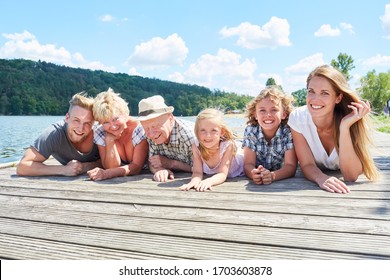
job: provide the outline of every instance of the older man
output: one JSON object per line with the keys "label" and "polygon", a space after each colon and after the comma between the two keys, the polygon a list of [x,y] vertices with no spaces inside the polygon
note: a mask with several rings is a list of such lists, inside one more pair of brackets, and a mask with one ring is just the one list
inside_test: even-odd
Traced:
{"label": "older man", "polygon": [[192,166],[192,151],[191,147],[194,141],[193,123],[179,119],[173,116],[174,107],[166,105],[163,96],[157,95],[139,101],[139,115],[138,119],[143,127],[149,144],[149,167],[154,176],[154,181],[164,182],[169,179],[173,179],[174,175],[173,170],[178,171],[191,172]]}
{"label": "older man", "polygon": [[[97,146],[93,141],[93,129],[94,121],[92,112],[92,108],[94,100],[82,93],[74,95],[70,101],[70,106],[64,120],[58,122],[52,125],[43,132],[26,151],[23,157],[18,164],[16,171],[18,175],[25,176],[36,176],[53,175],[76,176],[100,165],[99,154]],[[63,165],[48,165],[43,162],[51,156],[52,156]]]}

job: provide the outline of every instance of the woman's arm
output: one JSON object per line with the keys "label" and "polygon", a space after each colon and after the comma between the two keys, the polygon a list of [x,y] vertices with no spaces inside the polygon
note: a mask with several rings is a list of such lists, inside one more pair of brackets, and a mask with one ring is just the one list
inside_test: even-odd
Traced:
{"label": "woman's arm", "polygon": [[[145,163],[148,152],[148,144],[146,140],[144,140],[134,147],[133,156],[133,160],[129,164],[125,165],[106,169],[96,168],[89,171],[88,172],[89,177],[93,180],[97,181],[123,176],[136,175],[140,173]],[[98,146],[104,153],[104,147]],[[133,145],[130,142],[129,145]]]}
{"label": "woman's arm", "polygon": [[307,179],[316,183],[323,189],[330,192],[346,193],[349,192],[349,188],[341,181],[337,178],[328,176],[321,171],[317,166],[315,162],[314,157],[310,148],[306,140],[303,135],[291,129],[292,134],[296,153],[301,168],[304,175]]}
{"label": "woman's arm", "polygon": [[370,104],[366,102],[360,100],[359,102],[352,102],[348,107],[352,110],[350,114],[346,115],[342,120],[340,124],[339,149],[339,155],[340,169],[343,176],[346,181],[356,181],[359,175],[363,173],[363,167],[361,162],[355,151],[352,141],[350,133],[350,127],[371,111]]}
{"label": "woman's arm", "polygon": [[101,161],[103,168],[108,169],[121,166],[121,160],[117,148],[115,144],[116,137],[110,133],[106,133],[105,142],[105,146],[98,145],[99,153],[101,160]]}
{"label": "woman's arm", "polygon": [[145,165],[148,153],[148,147],[149,149],[148,143],[146,139],[143,139],[139,144],[134,147],[133,153],[133,157],[130,163],[130,164],[127,165],[128,169],[125,175],[137,175],[141,172],[144,165]]}
{"label": "woman's arm", "polygon": [[356,181],[360,174],[362,174],[363,170],[362,164],[354,149],[350,133],[349,128],[344,128],[340,126],[339,150],[339,160],[340,170],[343,176],[345,181]]}

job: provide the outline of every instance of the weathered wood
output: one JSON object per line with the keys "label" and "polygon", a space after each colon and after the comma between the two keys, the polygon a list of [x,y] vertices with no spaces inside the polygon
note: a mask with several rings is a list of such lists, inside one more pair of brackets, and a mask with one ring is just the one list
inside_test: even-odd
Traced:
{"label": "weathered wood", "polygon": [[7,256],[7,259],[26,259],[30,260],[37,259],[43,260],[47,259],[60,260],[92,259],[96,260],[103,259],[111,259],[115,260],[126,259],[134,259],[134,258],[147,260],[150,259],[174,259],[165,256],[150,254],[146,254],[130,251],[107,249],[101,247],[80,245],[64,242],[45,240],[40,237],[39,239],[20,236],[0,234],[0,252]]}
{"label": "weathered wood", "polygon": [[[165,257],[173,256],[182,259],[276,259],[280,258],[289,259],[308,259],[312,258],[321,259],[339,258],[344,259],[363,259],[368,257],[379,258],[384,258],[381,256],[372,256],[359,253],[325,250],[311,250],[306,248],[300,249],[292,247],[277,247],[265,245],[258,245],[250,243],[226,242],[197,238],[194,233],[194,238],[185,238],[178,236],[170,236],[132,232],[118,231],[85,227],[81,227],[49,223],[45,223],[17,220],[12,220],[0,219],[0,225],[2,229],[7,230],[11,234],[25,237],[38,236],[44,240],[64,242],[102,248],[108,248],[117,250],[141,252],[145,254],[156,254],[156,252],[162,252]],[[55,248],[53,248],[53,253],[55,256]],[[26,228],[30,229],[23,233]]]}
{"label": "weathered wood", "polygon": [[[86,175],[75,177],[50,176],[46,177],[16,177],[14,164],[0,169],[0,258],[7,259],[313,259],[390,259],[390,165],[390,136],[380,135],[375,160],[382,171],[382,179],[376,183],[368,182],[362,175],[356,183],[349,183],[352,192],[348,194],[333,194],[320,190],[314,183],[307,181],[299,170],[294,178],[276,182],[268,186],[257,186],[244,177],[229,180],[209,192],[181,191],[177,188],[190,180],[191,173],[177,173],[175,180],[164,183],[153,182],[151,174],[145,172],[139,176],[115,178],[100,182],[92,182]],[[340,176],[339,172],[331,172],[335,176]]]}
{"label": "weathered wood", "polygon": [[310,214],[304,215],[289,213],[283,213],[221,209],[182,207],[147,205],[135,205],[119,203],[102,203],[79,201],[34,198],[6,197],[0,196],[0,204],[4,206],[0,210],[0,216],[10,218],[19,218],[29,214],[29,219],[33,219],[32,215],[36,213],[47,215],[51,215],[64,211],[68,211],[69,215],[76,213],[82,213],[88,215],[109,214],[127,218],[138,217],[171,220],[176,220],[195,221],[212,223],[231,224],[233,220],[236,225],[244,225],[291,228],[332,231],[390,235],[390,224],[387,219],[366,219],[359,217],[337,217],[332,215],[324,216]]}

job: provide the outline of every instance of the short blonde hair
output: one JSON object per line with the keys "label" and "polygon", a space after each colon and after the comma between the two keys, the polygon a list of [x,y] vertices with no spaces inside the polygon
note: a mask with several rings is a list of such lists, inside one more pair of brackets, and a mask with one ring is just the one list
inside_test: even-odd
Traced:
{"label": "short blonde hair", "polygon": [[286,118],[282,120],[282,123],[287,124],[289,115],[293,109],[293,97],[284,93],[278,86],[268,86],[261,91],[258,96],[254,98],[247,104],[246,109],[247,109],[246,116],[248,119],[247,124],[254,125],[254,126],[259,124],[255,117],[256,104],[262,100],[268,98],[275,103],[281,103],[284,111],[286,114]]}
{"label": "short blonde hair", "polygon": [[115,93],[110,87],[108,90],[100,93],[96,97],[93,106],[93,113],[94,119],[100,123],[111,119],[119,115],[125,115],[127,116],[131,113],[128,107],[128,103],[122,98],[121,98],[119,93]]}
{"label": "short blonde hair", "polygon": [[[221,127],[221,131],[223,134],[222,138],[221,136],[221,141],[234,141],[235,137],[233,133],[229,127],[227,125],[223,118],[223,112],[213,108],[208,108],[203,110],[197,115],[194,128],[196,137],[200,140],[199,129],[199,123],[201,120],[210,119],[214,121],[217,125]],[[199,149],[201,153],[202,158],[206,159],[207,161],[210,157],[209,151],[199,142]]]}
{"label": "short blonde hair", "polygon": [[69,107],[68,113],[72,110],[74,106],[78,106],[85,109],[92,111],[92,110],[94,103],[94,99],[88,96],[87,95],[85,91],[78,93],[74,94],[72,98],[69,102],[70,106]]}

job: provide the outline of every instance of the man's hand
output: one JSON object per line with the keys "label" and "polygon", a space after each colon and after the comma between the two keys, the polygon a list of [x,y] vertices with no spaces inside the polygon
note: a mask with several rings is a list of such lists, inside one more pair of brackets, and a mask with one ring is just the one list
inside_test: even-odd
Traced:
{"label": "man's hand", "polygon": [[163,170],[156,171],[154,174],[153,179],[158,182],[165,182],[169,180],[167,179],[173,180],[174,178],[174,174],[171,170],[165,169],[161,169]]}
{"label": "man's hand", "polygon": [[64,166],[64,176],[77,176],[83,173],[83,167],[82,163],[76,160],[72,160],[68,162],[67,165]]}
{"label": "man's hand", "polygon": [[171,169],[171,162],[173,161],[164,156],[158,155],[154,155],[149,158],[149,164],[152,168],[157,169]]}

